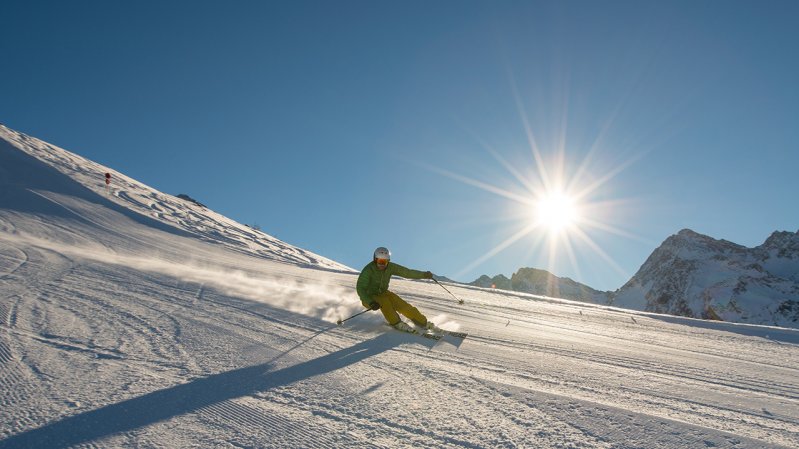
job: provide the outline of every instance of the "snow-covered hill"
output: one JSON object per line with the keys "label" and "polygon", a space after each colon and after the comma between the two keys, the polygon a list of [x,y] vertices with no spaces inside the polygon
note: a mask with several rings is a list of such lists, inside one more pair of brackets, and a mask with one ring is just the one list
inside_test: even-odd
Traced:
{"label": "snow-covered hill", "polygon": [[[173,233],[193,236],[203,241],[222,245],[229,249],[283,262],[336,270],[353,271],[349,267],[288,244],[250,227],[236,222],[202,206],[196,202],[163,193],[114,170],[50,144],[0,125],[0,144],[5,146],[1,155],[0,173],[13,188],[21,190],[19,200],[25,203],[47,201],[53,201],[51,197],[66,192],[83,201],[103,205],[110,201],[117,206],[116,210],[140,220],[151,219],[169,226]],[[105,173],[111,174],[110,186],[105,183]],[[8,200],[15,199],[10,195],[5,195]],[[20,151],[15,152],[9,146]]]}
{"label": "snow-covered hill", "polygon": [[[135,447],[406,448],[797,448],[799,432],[799,330],[713,322],[628,311],[575,302],[453,284],[447,287],[466,302],[461,306],[433,282],[392,280],[392,288],[443,327],[470,332],[465,341],[447,338],[437,342],[387,329],[378,313],[367,313],[337,327],[335,320],[362,310],[353,287],[357,276],[343,266],[258,233],[210,211],[145,186],[119,173],[3,127],[0,141],[0,448]],[[112,193],[106,194],[103,173],[112,172]]]}
{"label": "snow-covered hill", "polygon": [[647,260],[632,279],[616,293],[613,304],[620,307],[693,317],[710,318],[719,317],[727,321],[795,327],[799,327],[799,232],[775,232],[760,246],[749,248],[723,240],[718,240],[686,229],[668,238]]}

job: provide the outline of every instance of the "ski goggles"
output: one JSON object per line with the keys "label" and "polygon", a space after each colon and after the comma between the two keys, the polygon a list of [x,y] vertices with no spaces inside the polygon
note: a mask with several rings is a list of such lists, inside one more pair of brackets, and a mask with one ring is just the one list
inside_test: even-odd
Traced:
{"label": "ski goggles", "polygon": [[389,259],[380,258],[376,258],[378,259],[375,259],[376,264],[381,266],[385,266],[389,263]]}

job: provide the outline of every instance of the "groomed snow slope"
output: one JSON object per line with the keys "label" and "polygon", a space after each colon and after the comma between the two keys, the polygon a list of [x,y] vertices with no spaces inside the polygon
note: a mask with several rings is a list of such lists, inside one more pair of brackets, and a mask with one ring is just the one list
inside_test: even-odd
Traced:
{"label": "groomed snow slope", "polygon": [[[268,245],[244,239],[213,241],[213,236],[240,232],[242,227],[209,211],[193,210],[195,222],[214,223],[215,234],[178,221],[174,204],[123,185],[108,197],[89,162],[31,138],[13,140],[18,134],[0,128],[0,146],[0,447],[140,447],[409,448],[456,447],[479,448],[750,448],[799,447],[799,330],[717,323],[625,311],[565,301],[451,285],[450,290],[466,302],[460,307],[441,287],[426,281],[392,280],[392,288],[443,327],[470,332],[465,340],[432,341],[387,329],[378,313],[368,313],[336,327],[335,320],[361,310],[353,287],[357,275],[331,261],[271,239]],[[71,172],[58,164],[68,160],[75,164]],[[42,147],[37,155],[27,147]]]}

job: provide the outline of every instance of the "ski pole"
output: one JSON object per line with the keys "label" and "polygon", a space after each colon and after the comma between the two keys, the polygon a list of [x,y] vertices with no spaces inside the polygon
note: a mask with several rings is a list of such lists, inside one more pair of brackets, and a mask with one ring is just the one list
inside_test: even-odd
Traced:
{"label": "ski pole", "polygon": [[445,287],[437,280],[434,277],[433,279],[434,281],[446,291],[455,299],[457,300],[459,304],[463,304],[464,302],[463,300],[459,299],[451,292]]}
{"label": "ski pole", "polygon": [[370,311],[372,310],[370,309],[368,309],[351,316],[348,318],[341,320],[343,319],[339,319],[337,322],[338,325],[340,325],[344,322],[351,319]]}

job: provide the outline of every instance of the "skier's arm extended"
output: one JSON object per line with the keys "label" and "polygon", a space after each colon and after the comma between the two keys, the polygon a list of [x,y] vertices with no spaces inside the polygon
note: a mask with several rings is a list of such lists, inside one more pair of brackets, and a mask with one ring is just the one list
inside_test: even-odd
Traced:
{"label": "skier's arm extended", "polygon": [[394,275],[409,279],[428,279],[432,278],[432,273],[428,271],[423,271],[411,269],[405,267],[395,263],[391,263],[390,267],[392,268],[391,274]]}

